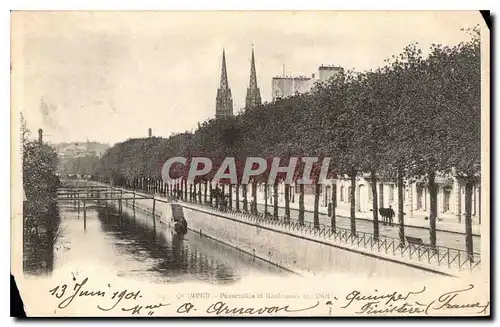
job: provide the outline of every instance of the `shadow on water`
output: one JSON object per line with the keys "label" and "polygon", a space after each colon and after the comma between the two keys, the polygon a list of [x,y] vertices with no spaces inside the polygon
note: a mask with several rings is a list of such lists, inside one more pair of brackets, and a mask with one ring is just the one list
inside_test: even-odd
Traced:
{"label": "shadow on water", "polygon": [[38,275],[50,274],[52,272],[54,263],[54,247],[59,237],[60,216],[58,204],[55,200],[44,202],[25,201],[23,205],[23,269],[25,274]]}
{"label": "shadow on water", "polygon": [[190,280],[197,280],[219,284],[229,284],[240,280],[242,273],[254,272],[283,273],[280,269],[234,249],[212,240],[203,237],[189,231],[187,235],[182,236],[175,234],[171,228],[162,223],[158,222],[154,228],[151,217],[129,208],[120,215],[113,206],[97,208],[98,217],[103,231],[117,239],[121,251],[126,251],[138,260],[151,262],[146,269],[167,277],[170,282],[184,282]]}

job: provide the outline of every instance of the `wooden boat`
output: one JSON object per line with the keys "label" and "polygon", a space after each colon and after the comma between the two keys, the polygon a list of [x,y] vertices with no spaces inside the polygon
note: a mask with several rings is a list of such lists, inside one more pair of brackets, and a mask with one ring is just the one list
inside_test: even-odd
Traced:
{"label": "wooden boat", "polygon": [[184,216],[184,214],[183,209],[181,205],[177,203],[172,203],[171,206],[172,211],[171,224],[170,224],[173,228],[176,234],[185,235],[187,232],[187,222]]}

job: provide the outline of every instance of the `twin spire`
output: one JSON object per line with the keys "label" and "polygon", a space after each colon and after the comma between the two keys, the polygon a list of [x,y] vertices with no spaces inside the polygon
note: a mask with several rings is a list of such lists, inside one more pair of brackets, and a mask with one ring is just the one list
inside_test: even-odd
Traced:
{"label": "twin spire", "polygon": [[228,81],[227,74],[225,55],[225,51],[223,48],[222,62],[221,75],[220,86],[217,91],[216,104],[216,118],[229,116],[233,116],[233,102],[231,92]]}
{"label": "twin spire", "polygon": [[251,67],[250,74],[249,88],[248,86],[247,90],[245,106],[245,109],[249,109],[253,107],[257,106],[261,104],[261,100],[260,91],[257,85],[257,81],[255,65],[254,50],[252,45]]}
{"label": "twin spire", "polygon": [[[216,118],[220,117],[231,116],[233,115],[233,102],[231,92],[228,81],[225,55],[225,51],[223,48],[221,73],[220,86],[217,91],[216,106]],[[252,45],[252,51],[249,86],[247,90],[245,105],[246,110],[261,104],[261,100],[260,91],[257,85],[257,79],[256,75],[254,50]]]}

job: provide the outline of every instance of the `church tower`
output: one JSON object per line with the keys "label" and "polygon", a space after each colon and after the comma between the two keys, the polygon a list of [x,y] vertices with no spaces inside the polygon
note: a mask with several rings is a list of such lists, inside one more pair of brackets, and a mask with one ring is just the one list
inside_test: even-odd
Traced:
{"label": "church tower", "polygon": [[253,107],[257,106],[261,104],[261,100],[260,91],[257,85],[257,82],[255,65],[254,50],[252,46],[250,77],[249,87],[247,89],[245,109],[249,109]]}
{"label": "church tower", "polygon": [[231,89],[229,87],[227,75],[225,56],[225,52],[223,48],[222,63],[222,68],[221,73],[220,86],[217,91],[216,104],[216,118],[228,116],[233,116],[233,102],[231,93]]}

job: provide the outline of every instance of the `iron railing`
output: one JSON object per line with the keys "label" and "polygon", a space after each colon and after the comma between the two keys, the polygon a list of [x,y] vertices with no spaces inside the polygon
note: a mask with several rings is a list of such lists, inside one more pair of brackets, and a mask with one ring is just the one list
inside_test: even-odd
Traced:
{"label": "iron railing", "polygon": [[197,202],[183,201],[194,207],[198,206],[205,211],[226,215],[233,218],[259,224],[278,228],[285,231],[304,236],[314,237],[318,239],[331,240],[372,251],[400,257],[459,270],[466,269],[474,270],[481,268],[481,256],[478,252],[470,254],[463,250],[440,246],[432,246],[428,244],[417,244],[406,241],[402,242],[400,239],[382,235],[377,238],[371,233],[361,231],[357,231],[353,234],[350,229],[338,227],[333,228],[324,224],[305,221],[279,216],[267,215],[263,213],[250,213],[226,209],[221,209]]}
{"label": "iron railing", "polygon": [[[388,255],[398,256],[408,259],[448,268],[461,270],[465,269],[474,270],[481,269],[481,255],[477,253],[469,253],[463,250],[440,246],[432,246],[428,244],[418,244],[383,235],[376,237],[371,233],[360,231],[352,233],[350,229],[338,227],[333,228],[327,225],[280,216],[276,217],[262,212],[253,213],[233,210],[227,207],[223,209],[211,206],[210,202],[202,203],[195,201],[180,201],[195,207],[199,207],[208,212],[226,215],[234,219],[241,220],[276,228],[298,235],[343,243],[359,248],[367,249]],[[135,190],[131,191],[154,195],[152,191]],[[150,209],[136,207],[151,215]],[[163,202],[175,200],[175,197],[167,196],[168,200]],[[161,216],[161,211],[154,216]],[[189,209],[194,209],[187,206],[184,206]]]}

